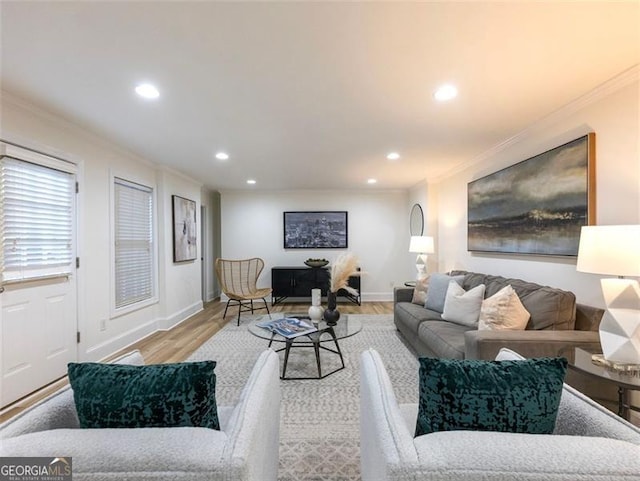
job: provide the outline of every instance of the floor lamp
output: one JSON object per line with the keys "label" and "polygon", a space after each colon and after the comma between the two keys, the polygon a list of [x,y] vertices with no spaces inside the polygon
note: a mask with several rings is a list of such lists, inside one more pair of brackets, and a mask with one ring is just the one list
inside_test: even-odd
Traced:
{"label": "floor lamp", "polygon": [[599,330],[601,346],[606,360],[627,363],[640,364],[640,286],[637,280],[624,278],[623,276],[640,277],[640,225],[614,225],[610,226],[583,226],[581,232],[577,265],[577,270],[581,272],[615,275],[619,277],[601,279],[601,285],[606,307],[606,311],[601,321]]}
{"label": "floor lamp", "polygon": [[427,268],[427,254],[434,253],[434,242],[433,237],[427,236],[411,236],[409,250],[412,253],[417,253],[416,264],[417,274],[416,279],[419,280],[426,276]]}

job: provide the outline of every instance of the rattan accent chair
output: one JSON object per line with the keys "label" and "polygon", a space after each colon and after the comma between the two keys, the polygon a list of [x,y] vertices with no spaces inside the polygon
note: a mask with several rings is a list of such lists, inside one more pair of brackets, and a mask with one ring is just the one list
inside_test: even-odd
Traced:
{"label": "rattan accent chair", "polygon": [[[215,262],[215,266],[216,274],[221,286],[223,293],[229,298],[223,315],[223,319],[225,318],[229,305],[239,305],[237,323],[240,324],[240,317],[242,312],[254,312],[254,310],[265,309],[270,316],[266,298],[272,292],[272,288],[256,288],[257,280],[264,267],[264,261],[259,258],[254,258],[242,260],[232,260],[217,258]],[[253,300],[263,299],[264,307],[254,307]]]}

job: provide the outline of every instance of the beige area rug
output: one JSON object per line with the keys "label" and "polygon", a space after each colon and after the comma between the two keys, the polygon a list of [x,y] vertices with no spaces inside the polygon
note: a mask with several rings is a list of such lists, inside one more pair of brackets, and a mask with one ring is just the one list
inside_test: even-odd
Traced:
{"label": "beige area rug", "polygon": [[[363,325],[362,331],[353,337],[339,341],[345,361],[346,368],[321,380],[292,380],[280,381],[282,390],[279,481],[327,481],[360,480],[359,423],[359,358],[362,351],[372,347],[379,352],[387,368],[399,402],[418,402],[418,363],[415,356],[400,339],[390,315],[349,315],[359,319]],[[267,347],[267,341],[249,334],[246,320],[238,327],[231,321],[192,355],[189,360],[217,360],[217,399],[219,404],[231,404],[235,402],[259,353]],[[316,374],[313,349],[298,348],[291,351],[287,372],[287,376]],[[340,365],[337,355],[321,351],[323,372],[327,372]],[[281,369],[284,353],[280,352],[280,365]]]}

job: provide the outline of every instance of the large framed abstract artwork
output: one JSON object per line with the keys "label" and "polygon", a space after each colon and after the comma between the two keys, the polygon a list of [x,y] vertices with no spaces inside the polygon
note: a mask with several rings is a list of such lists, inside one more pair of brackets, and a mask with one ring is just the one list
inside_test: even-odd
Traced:
{"label": "large framed abstract artwork", "polygon": [[348,213],[344,211],[308,211],[306,212],[284,212],[283,224],[284,228],[284,249],[303,248],[348,248]]}
{"label": "large framed abstract artwork", "polygon": [[176,195],[172,195],[173,221],[173,263],[196,260],[197,251],[196,208],[196,202]]}
{"label": "large framed abstract artwork", "polygon": [[489,175],[468,183],[468,251],[483,252],[563,256],[577,256],[581,226],[595,224],[595,133],[590,133],[584,136]]}

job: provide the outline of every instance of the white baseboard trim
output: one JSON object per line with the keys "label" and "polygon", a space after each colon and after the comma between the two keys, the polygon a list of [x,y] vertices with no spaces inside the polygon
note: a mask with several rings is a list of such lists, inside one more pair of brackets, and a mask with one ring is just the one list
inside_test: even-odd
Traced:
{"label": "white baseboard trim", "polygon": [[362,302],[388,302],[393,301],[393,291],[388,292],[365,292],[361,294]]}
{"label": "white baseboard trim", "polygon": [[202,300],[200,300],[172,315],[162,320],[158,327],[158,330],[166,331],[174,327],[187,319],[193,315],[203,310],[203,304]]}
{"label": "white baseboard trim", "polygon": [[117,352],[130,346],[159,331],[166,331],[186,320],[193,315],[203,310],[203,302],[200,300],[193,304],[170,316],[165,318],[158,318],[148,321],[143,324],[96,345],[90,347],[83,353],[79,353],[80,361],[96,361],[105,359],[111,356]]}
{"label": "white baseboard trim", "polygon": [[158,318],[145,322],[145,323],[96,345],[87,348],[85,352],[79,353],[81,363],[82,362],[102,360],[112,355],[118,351],[139,341],[152,334],[158,330]]}

